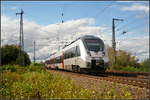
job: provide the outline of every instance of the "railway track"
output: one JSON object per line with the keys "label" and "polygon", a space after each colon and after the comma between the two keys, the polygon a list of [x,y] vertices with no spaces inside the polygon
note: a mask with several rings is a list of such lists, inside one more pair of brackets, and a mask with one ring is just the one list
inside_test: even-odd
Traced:
{"label": "railway track", "polygon": [[98,79],[100,79],[108,81],[120,83],[130,85],[137,86],[141,88],[147,88],[148,89],[149,88],[148,81],[147,79],[140,79],[134,78],[120,77],[114,76],[110,76],[106,78],[101,77]]}
{"label": "railway track", "polygon": [[[148,76],[144,74],[145,75],[140,75],[140,78],[137,74],[136,72],[136,77],[134,72],[134,75],[131,75],[131,72],[130,75],[126,74],[125,76],[125,73],[121,73],[124,74],[122,76],[120,72],[119,74],[118,74],[114,72],[112,73],[114,74],[106,73],[108,72],[104,73],[103,73],[96,75],[83,74],[77,73],[67,71],[56,70],[59,71],[63,73],[67,73],[79,76],[90,78],[93,80],[93,79],[96,80],[103,80],[111,82],[124,84],[128,85],[137,86],[137,87],[149,89],[150,88],[150,84],[148,78]],[[55,70],[53,70],[53,71],[57,71]]]}
{"label": "railway track", "polygon": [[141,75],[144,76],[148,76],[149,73],[145,72],[132,72],[118,71],[113,71],[107,70],[109,71],[104,72],[110,75],[116,75],[129,76],[137,76]]}

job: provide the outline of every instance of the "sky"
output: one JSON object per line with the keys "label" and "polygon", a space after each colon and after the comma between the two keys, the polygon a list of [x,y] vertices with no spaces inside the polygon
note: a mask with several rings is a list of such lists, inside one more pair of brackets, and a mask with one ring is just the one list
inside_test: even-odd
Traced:
{"label": "sky", "polygon": [[[33,62],[33,43],[35,40],[36,46],[36,61],[43,61],[49,58],[50,54],[57,51],[63,47],[67,43],[68,43],[77,38],[84,35],[94,35],[100,37],[105,43],[111,47],[112,37],[112,19],[114,18],[123,19],[123,21],[115,21],[116,39],[117,44],[116,45],[117,50],[124,50],[131,53],[132,55],[137,57],[141,61],[149,57],[149,1],[1,1],[1,25],[2,45],[9,44],[19,44],[19,21],[20,16],[16,16],[16,13],[19,13],[22,8],[24,11],[23,17],[24,23],[24,38],[25,50],[29,55]],[[125,35],[121,33],[125,31]],[[62,19],[64,22],[62,25]],[[63,12],[63,17],[62,15]]]}

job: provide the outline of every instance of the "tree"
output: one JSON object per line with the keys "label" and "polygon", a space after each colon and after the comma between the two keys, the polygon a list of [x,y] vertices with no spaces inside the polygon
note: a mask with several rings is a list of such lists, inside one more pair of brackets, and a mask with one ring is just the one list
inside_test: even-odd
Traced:
{"label": "tree", "polygon": [[145,60],[141,62],[141,66],[143,67],[143,70],[148,71],[150,67],[150,59],[148,58],[146,59]]}
{"label": "tree", "polygon": [[130,66],[135,67],[139,67],[139,63],[137,61],[136,57],[131,55],[132,54],[125,51],[122,50],[116,51],[116,62],[115,66],[113,66],[113,62],[111,61],[113,61],[113,57],[112,56],[113,52],[112,48],[109,48],[108,51],[109,60],[109,64],[111,69],[121,69],[119,68]]}
{"label": "tree", "polygon": [[2,51],[2,63],[3,65],[8,64],[17,64],[21,65],[21,64],[23,57],[23,55],[25,56],[24,57],[25,65],[29,65],[31,62],[27,53],[23,51],[20,52],[23,54],[22,56],[19,57],[19,46],[15,45],[5,45],[1,47],[3,48],[1,49]]}

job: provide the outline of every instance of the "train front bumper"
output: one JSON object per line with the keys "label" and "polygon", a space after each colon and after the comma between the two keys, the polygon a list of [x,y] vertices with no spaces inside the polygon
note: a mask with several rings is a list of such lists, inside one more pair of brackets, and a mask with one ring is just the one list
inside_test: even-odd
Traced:
{"label": "train front bumper", "polygon": [[102,59],[98,60],[91,60],[91,68],[94,69],[106,69],[108,67],[108,63],[104,62],[104,60]]}

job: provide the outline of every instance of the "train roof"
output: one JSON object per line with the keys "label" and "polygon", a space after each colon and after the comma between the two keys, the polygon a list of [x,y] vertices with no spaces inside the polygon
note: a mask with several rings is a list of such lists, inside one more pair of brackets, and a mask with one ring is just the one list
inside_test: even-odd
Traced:
{"label": "train roof", "polygon": [[70,43],[64,46],[63,49],[68,46],[72,44],[78,40],[81,39],[83,40],[86,39],[98,38],[98,37],[91,35],[85,35],[83,36],[82,36],[78,38]]}

